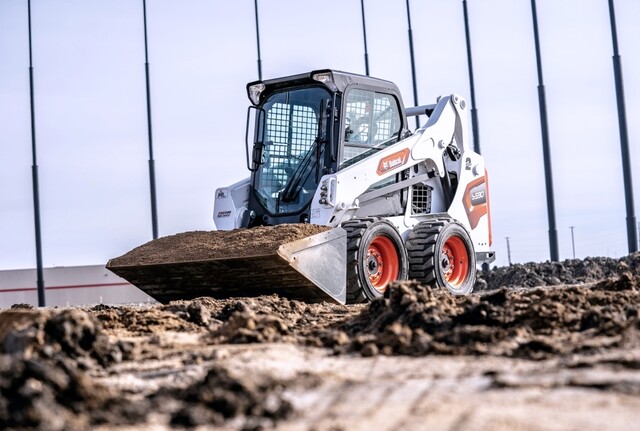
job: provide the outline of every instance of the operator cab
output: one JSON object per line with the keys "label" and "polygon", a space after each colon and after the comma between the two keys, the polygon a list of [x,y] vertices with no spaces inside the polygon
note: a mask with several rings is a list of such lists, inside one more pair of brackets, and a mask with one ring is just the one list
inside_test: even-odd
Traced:
{"label": "operator cab", "polygon": [[[311,202],[322,176],[350,165],[398,141],[407,132],[406,117],[398,87],[391,82],[359,75],[329,70],[320,70],[305,74],[270,80],[252,82],[247,85],[247,92],[252,104],[249,109],[247,121],[247,164],[252,174],[248,209],[243,220],[243,226],[269,225],[308,222]],[[253,133],[248,132],[253,122]],[[248,142],[252,134],[252,145]]]}

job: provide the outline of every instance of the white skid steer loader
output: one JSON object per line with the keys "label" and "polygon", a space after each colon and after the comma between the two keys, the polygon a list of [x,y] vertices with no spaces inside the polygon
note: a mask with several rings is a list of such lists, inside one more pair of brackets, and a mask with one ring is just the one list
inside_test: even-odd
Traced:
{"label": "white skid steer loader", "polygon": [[[249,288],[264,287],[266,293],[274,291],[299,299],[332,299],[341,303],[361,302],[381,296],[392,280],[415,279],[460,295],[472,292],[478,265],[492,262],[488,177],[483,158],[468,147],[467,105],[459,95],[441,96],[435,104],[405,109],[397,86],[389,81],[331,70],[320,70],[295,76],[248,83],[247,90],[251,104],[247,117],[247,166],[252,175],[243,182],[215,190],[214,221],[218,231],[295,223],[312,223],[333,228],[322,233],[281,245],[276,256],[228,257],[206,262],[182,262],[171,267],[108,267],[151,295],[163,300],[206,294],[242,294]],[[427,115],[427,123],[413,132],[409,131],[408,116]]]}

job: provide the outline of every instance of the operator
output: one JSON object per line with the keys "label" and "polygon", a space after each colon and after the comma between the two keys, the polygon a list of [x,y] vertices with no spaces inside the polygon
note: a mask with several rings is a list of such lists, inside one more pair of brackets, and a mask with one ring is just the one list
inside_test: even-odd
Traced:
{"label": "operator", "polygon": [[371,105],[369,101],[365,101],[364,114],[357,116],[352,122],[349,117],[345,117],[345,142],[367,144],[372,144],[376,131],[376,126],[372,119]]}

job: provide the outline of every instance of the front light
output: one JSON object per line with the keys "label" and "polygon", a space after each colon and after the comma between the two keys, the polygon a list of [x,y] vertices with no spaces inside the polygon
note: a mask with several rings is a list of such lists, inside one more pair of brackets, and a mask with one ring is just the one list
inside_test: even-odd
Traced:
{"label": "front light", "polygon": [[248,94],[251,101],[254,105],[258,105],[260,100],[260,96],[262,92],[265,88],[265,84],[263,83],[258,83],[248,87]]}
{"label": "front light", "polygon": [[312,76],[312,80],[313,79],[320,82],[324,84],[333,84],[333,76],[331,72],[324,72],[320,73],[317,73]]}

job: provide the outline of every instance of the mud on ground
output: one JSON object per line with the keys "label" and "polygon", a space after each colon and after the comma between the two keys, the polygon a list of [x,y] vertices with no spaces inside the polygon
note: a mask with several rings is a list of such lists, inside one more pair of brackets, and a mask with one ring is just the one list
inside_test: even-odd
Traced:
{"label": "mud on ground", "polygon": [[[487,279],[487,291],[462,298],[412,282],[396,283],[385,297],[365,305],[307,304],[274,296],[219,300],[204,298],[161,305],[34,310],[22,304],[0,313],[0,429],[47,429],[224,429],[426,429],[633,429],[640,418],[640,276],[636,273],[638,254],[618,261],[592,260],[600,265],[585,272],[614,276],[596,282],[579,278],[580,263],[544,264],[494,269]],[[517,287],[515,280],[530,280],[551,270],[565,275],[568,285],[536,288]]]}

